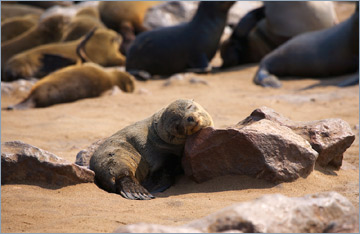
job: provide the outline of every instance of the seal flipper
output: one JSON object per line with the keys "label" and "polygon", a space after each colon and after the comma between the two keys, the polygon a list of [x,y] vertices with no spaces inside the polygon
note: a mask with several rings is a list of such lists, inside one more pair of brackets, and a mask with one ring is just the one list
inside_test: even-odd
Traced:
{"label": "seal flipper", "polygon": [[36,107],[35,102],[32,97],[28,96],[30,97],[27,98],[21,102],[15,105],[9,106],[3,109],[6,110],[23,109],[33,108]]}
{"label": "seal flipper", "polygon": [[188,69],[186,69],[187,72],[202,73],[207,73],[211,71],[212,69],[211,64],[210,66],[209,61],[207,56],[205,53],[201,53],[201,54],[194,56],[192,56],[190,61],[188,64]]}
{"label": "seal flipper", "polygon": [[357,71],[356,74],[352,75],[351,77],[344,80],[338,83],[337,86],[341,87],[345,87],[359,84],[359,71]]}
{"label": "seal flipper", "polygon": [[124,176],[119,179],[115,180],[116,192],[125,198],[133,200],[149,200],[156,197],[151,194],[142,186],[136,181],[136,179],[131,176]]}
{"label": "seal flipper", "polygon": [[266,68],[262,67],[260,67],[254,77],[253,82],[258,85],[265,87],[280,88],[282,85],[278,78],[274,75],[270,74],[268,70]]}

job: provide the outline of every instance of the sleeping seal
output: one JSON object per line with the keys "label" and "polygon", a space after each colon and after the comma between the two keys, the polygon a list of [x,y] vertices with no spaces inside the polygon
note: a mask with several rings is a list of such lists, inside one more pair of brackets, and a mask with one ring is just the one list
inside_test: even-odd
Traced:
{"label": "sleeping seal", "polygon": [[154,198],[149,192],[159,192],[165,190],[174,183],[174,178],[181,169],[181,165],[180,160],[183,153],[185,143],[187,136],[191,135],[205,127],[213,126],[213,122],[211,116],[198,104],[191,100],[181,99],[175,101],[148,118],[124,128],[105,140],[96,150],[90,160],[90,169],[94,170],[95,174],[95,179],[99,186],[109,192],[117,193],[128,199],[135,199],[144,200]]}

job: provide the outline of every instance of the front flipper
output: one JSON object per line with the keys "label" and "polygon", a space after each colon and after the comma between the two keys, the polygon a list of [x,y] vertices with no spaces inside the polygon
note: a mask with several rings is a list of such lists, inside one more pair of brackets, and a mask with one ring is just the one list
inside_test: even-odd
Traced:
{"label": "front flipper", "polygon": [[132,177],[130,176],[125,176],[121,178],[116,180],[116,192],[125,198],[133,200],[149,200],[156,197],[151,194]]}
{"label": "front flipper", "polygon": [[278,78],[276,76],[269,73],[268,70],[263,67],[260,67],[255,76],[253,80],[254,83],[261,86],[265,87],[280,88],[282,85]]}
{"label": "front flipper", "polygon": [[201,54],[194,55],[191,57],[191,61],[189,61],[188,65],[188,69],[186,69],[187,72],[202,73],[207,73],[211,71],[212,69],[212,67],[210,66],[208,58],[206,54],[205,53],[201,53]]}

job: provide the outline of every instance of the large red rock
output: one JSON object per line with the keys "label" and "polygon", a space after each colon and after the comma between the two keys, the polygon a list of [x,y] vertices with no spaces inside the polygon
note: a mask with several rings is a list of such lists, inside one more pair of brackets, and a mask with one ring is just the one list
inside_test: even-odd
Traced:
{"label": "large red rock", "polygon": [[10,142],[6,142],[1,145],[1,184],[26,184],[49,185],[59,187],[81,183],[94,182],[94,172],[86,168],[76,165],[49,152],[19,141],[14,141]]}
{"label": "large red rock", "polygon": [[351,145],[355,139],[355,136],[352,132],[351,128],[348,123],[340,119],[328,119],[312,121],[297,122],[291,120],[276,112],[272,109],[267,107],[262,107],[253,111],[250,116],[237,124],[236,127],[239,127],[253,123],[262,119],[267,119],[284,126],[288,127],[308,141],[309,141],[314,150],[316,150],[319,154],[316,162],[321,166],[331,165],[337,168],[340,168],[342,164],[343,154]]}
{"label": "large red rock", "polygon": [[276,182],[292,181],[300,177],[307,177],[313,170],[318,154],[310,145],[307,141],[287,127],[278,124],[267,119],[263,119],[247,125],[239,126],[235,128],[221,129],[206,128],[191,136],[187,139],[182,163],[186,175],[198,182],[202,182],[221,175],[234,174],[246,175],[271,181]]}

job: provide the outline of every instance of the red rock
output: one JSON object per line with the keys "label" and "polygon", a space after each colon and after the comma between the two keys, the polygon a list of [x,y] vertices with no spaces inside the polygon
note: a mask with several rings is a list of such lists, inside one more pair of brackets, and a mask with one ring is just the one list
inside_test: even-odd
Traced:
{"label": "red rock", "polygon": [[10,142],[6,142],[1,145],[1,184],[23,184],[21,183],[29,184],[44,185],[44,184],[58,187],[81,183],[94,182],[94,172],[85,168],[74,164],[51,153],[30,145],[19,141],[14,141]]}
{"label": "red rock", "polygon": [[314,150],[316,150],[319,154],[317,162],[320,166],[324,166],[331,165],[337,168],[340,168],[342,164],[343,154],[351,145],[355,139],[355,136],[352,132],[351,128],[348,123],[340,119],[328,119],[312,121],[296,122],[289,119],[267,107],[262,107],[253,111],[251,115],[236,125],[238,127],[252,123],[261,119],[267,119],[290,128],[305,139],[309,141]]}
{"label": "red rock", "polygon": [[275,182],[292,181],[300,177],[306,177],[312,172],[318,153],[313,150],[308,142],[288,128],[271,121],[264,119],[237,128],[221,129],[206,128],[201,130],[187,139],[182,163],[186,175],[198,182],[202,182],[218,176],[230,174],[248,175],[253,177],[260,178]]}

